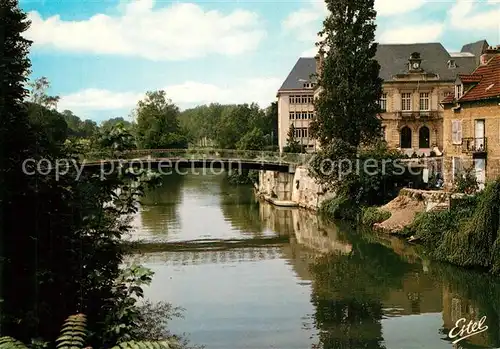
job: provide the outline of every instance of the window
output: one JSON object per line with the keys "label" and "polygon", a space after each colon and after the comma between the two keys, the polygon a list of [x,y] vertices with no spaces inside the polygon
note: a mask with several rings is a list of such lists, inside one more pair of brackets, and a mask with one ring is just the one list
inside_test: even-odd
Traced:
{"label": "window", "polygon": [[295,118],[295,112],[291,111],[290,113],[289,111],[289,118],[290,120],[294,120]]}
{"label": "window", "polygon": [[461,120],[452,120],[452,144],[462,144],[462,124]]}
{"label": "window", "polygon": [[379,103],[380,105],[381,111],[384,112],[387,110],[387,93],[383,93],[381,96]]}
{"label": "window", "polygon": [[294,131],[294,137],[301,138],[307,138],[308,136],[308,128],[295,128]]}
{"label": "window", "polygon": [[289,98],[289,103],[292,104],[312,104],[313,102],[313,96],[311,95],[290,95]]}
{"label": "window", "polygon": [[405,111],[411,111],[411,93],[403,93],[401,94],[402,102],[402,110]]}
{"label": "window", "polygon": [[426,111],[430,110],[429,95],[429,93],[420,93],[420,110],[422,111]]}
{"label": "window", "polygon": [[420,128],[419,133],[419,148],[427,149],[430,148],[430,132],[428,127],[424,126]]}
{"label": "window", "polygon": [[405,149],[413,148],[412,147],[412,132],[410,128],[406,126],[401,129],[400,140],[400,148]]}
{"label": "window", "polygon": [[463,85],[461,84],[457,85],[456,84],[455,93],[455,98],[458,99],[462,97],[463,91]]}

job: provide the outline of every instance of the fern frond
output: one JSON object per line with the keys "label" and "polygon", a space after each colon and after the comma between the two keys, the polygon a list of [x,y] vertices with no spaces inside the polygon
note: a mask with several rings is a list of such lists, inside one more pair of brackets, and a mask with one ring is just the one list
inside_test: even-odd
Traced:
{"label": "fern frond", "polygon": [[113,347],[112,349],[178,349],[179,347],[177,342],[172,340],[165,340],[163,341],[130,341],[121,343]]}
{"label": "fern frond", "polygon": [[28,348],[25,344],[14,338],[7,336],[3,336],[5,337],[0,337],[0,349],[28,349]]}
{"label": "fern frond", "polygon": [[56,348],[59,349],[79,349],[85,347],[85,341],[87,336],[86,321],[86,316],[83,314],[77,314],[68,317],[64,323],[61,330],[60,335],[56,340],[57,345]]}

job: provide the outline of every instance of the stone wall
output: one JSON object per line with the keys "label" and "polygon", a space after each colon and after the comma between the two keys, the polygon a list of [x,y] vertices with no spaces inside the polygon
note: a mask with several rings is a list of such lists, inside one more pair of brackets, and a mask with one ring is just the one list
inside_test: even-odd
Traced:
{"label": "stone wall", "polygon": [[463,104],[460,109],[454,110],[449,107],[445,110],[443,122],[445,164],[444,179],[447,185],[451,187],[453,180],[453,158],[460,163],[460,167],[465,168],[474,166],[474,162],[472,153],[464,153],[464,144],[452,144],[452,120],[459,120],[462,128],[462,138],[475,138],[475,120],[485,120],[486,155],[486,167],[485,172],[486,181],[495,180],[500,175],[500,106],[496,99],[491,101],[477,102],[473,104]]}
{"label": "stone wall", "polygon": [[297,167],[294,174],[286,173],[281,173],[270,171],[259,171],[259,181],[258,190],[259,194],[279,200],[284,201],[291,201],[298,204],[301,207],[313,210],[318,209],[323,201],[334,197],[334,194],[326,191],[309,175],[306,167]]}

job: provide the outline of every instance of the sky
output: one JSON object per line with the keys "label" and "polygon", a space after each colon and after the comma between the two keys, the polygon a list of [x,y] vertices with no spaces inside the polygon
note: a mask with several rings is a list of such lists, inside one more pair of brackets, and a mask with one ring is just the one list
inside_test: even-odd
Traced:
{"label": "sky", "polygon": [[[171,100],[182,109],[213,102],[226,103],[246,103],[257,102],[262,108],[275,101],[277,91],[299,57],[315,55],[315,43],[324,18],[329,14],[323,0],[232,0],[206,1],[110,0],[20,0],[20,7],[26,11],[32,23],[25,36],[33,41],[30,57],[32,62],[31,80],[44,76],[51,82],[50,94],[60,96],[59,110],[69,109],[82,118],[89,118],[98,122],[114,117],[128,118],[132,110],[147,91],[164,89]],[[485,39],[492,45],[500,44],[500,0],[374,0],[377,13],[377,41],[383,43],[441,42],[449,51],[459,51],[464,44]]]}

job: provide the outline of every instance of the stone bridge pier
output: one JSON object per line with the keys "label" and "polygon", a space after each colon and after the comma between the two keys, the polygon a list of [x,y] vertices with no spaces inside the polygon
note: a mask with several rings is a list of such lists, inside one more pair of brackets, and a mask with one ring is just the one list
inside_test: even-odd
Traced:
{"label": "stone bridge pier", "polygon": [[292,196],[294,180],[294,173],[279,172],[271,171],[259,171],[259,192],[279,201],[292,201]]}

